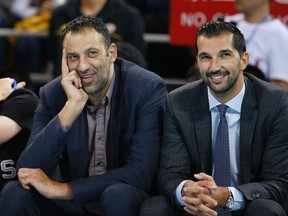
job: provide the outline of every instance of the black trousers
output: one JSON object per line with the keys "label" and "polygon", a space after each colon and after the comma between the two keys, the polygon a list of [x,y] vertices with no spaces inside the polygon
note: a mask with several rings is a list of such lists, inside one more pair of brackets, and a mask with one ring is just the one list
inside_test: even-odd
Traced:
{"label": "black trousers", "polygon": [[[191,215],[186,212],[175,206],[172,206],[171,202],[168,197],[164,196],[156,196],[146,200],[142,205],[140,211],[139,216],[152,216],[150,215],[157,216],[186,216]],[[258,199],[250,202],[242,213],[236,212],[238,213],[233,213],[233,216],[286,216],[284,209],[276,202],[272,200],[264,199]]]}
{"label": "black trousers", "polygon": [[95,201],[95,209],[93,206],[93,202],[83,206],[73,201],[63,200],[50,200],[45,198],[34,189],[27,190],[22,188],[21,184],[17,181],[11,181],[6,184],[0,195],[0,211],[1,216],[78,216],[90,216],[94,215],[109,216],[137,216],[142,202],[149,197],[149,194],[144,191],[127,184],[115,184],[105,189],[101,195],[100,200]]}

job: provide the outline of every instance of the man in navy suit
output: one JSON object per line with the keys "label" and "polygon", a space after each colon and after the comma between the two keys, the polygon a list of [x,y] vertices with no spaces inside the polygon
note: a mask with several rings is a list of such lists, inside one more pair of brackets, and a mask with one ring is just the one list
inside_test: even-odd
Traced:
{"label": "man in navy suit", "polygon": [[100,19],[82,16],[70,22],[61,37],[63,46],[62,75],[44,86],[40,91],[41,102],[36,111],[34,124],[30,138],[26,148],[18,161],[18,172],[19,182],[12,182],[5,186],[0,198],[0,211],[2,216],[39,215],[116,215],[130,216],[137,215],[140,205],[149,195],[149,191],[157,173],[161,135],[161,126],[163,110],[167,92],[165,83],[159,76],[123,59],[117,59],[117,48],[115,44],[110,42],[109,33],[104,23]]}
{"label": "man in navy suit", "polygon": [[[197,35],[197,59],[202,79],[188,84],[171,92],[168,96],[163,129],[163,143],[161,151],[160,170],[158,180],[158,188],[161,195],[147,200],[143,205],[140,215],[166,215],[228,215],[262,216],[281,215],[286,215],[281,205],[286,201],[288,194],[288,132],[287,128],[288,118],[288,92],[282,89],[243,72],[249,62],[249,58],[242,33],[232,23],[218,22],[209,22],[200,28]],[[228,107],[225,116],[228,127],[228,137],[227,147],[228,159],[220,171],[226,171],[221,176],[228,172],[227,184],[223,185],[217,181],[218,156],[224,157],[224,150],[217,154],[217,130],[220,119],[220,112],[217,105]]]}

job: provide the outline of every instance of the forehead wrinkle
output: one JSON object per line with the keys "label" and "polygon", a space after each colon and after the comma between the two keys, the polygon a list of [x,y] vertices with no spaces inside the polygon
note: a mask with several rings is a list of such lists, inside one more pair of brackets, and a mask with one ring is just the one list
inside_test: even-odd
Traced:
{"label": "forehead wrinkle", "polygon": [[85,41],[84,42],[82,35],[81,37],[81,33],[77,34],[71,34],[66,37],[63,44],[66,50],[67,54],[76,54],[88,52],[92,50],[99,52],[100,52],[102,48],[101,45],[103,44],[99,40],[103,39],[100,37],[100,38],[96,35],[94,35],[94,34],[87,37],[85,37]]}

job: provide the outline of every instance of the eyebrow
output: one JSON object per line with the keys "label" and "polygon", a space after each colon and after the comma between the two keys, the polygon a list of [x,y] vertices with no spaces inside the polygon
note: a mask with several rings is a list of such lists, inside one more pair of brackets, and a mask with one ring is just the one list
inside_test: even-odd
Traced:
{"label": "eyebrow", "polygon": [[198,54],[198,56],[211,55],[207,52],[202,52]]}
{"label": "eyebrow", "polygon": [[230,49],[223,49],[222,51],[221,49],[219,53],[223,53],[227,52],[232,53],[232,50]]}

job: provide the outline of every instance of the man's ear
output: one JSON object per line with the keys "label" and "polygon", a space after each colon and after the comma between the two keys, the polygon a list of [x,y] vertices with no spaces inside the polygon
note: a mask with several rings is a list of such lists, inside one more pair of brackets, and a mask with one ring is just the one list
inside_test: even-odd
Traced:
{"label": "man's ear", "polygon": [[241,69],[243,72],[246,68],[249,62],[249,54],[246,52],[244,52],[241,58]]}
{"label": "man's ear", "polygon": [[109,47],[109,55],[110,63],[113,63],[117,58],[117,47],[115,43],[111,43],[111,45]]}

